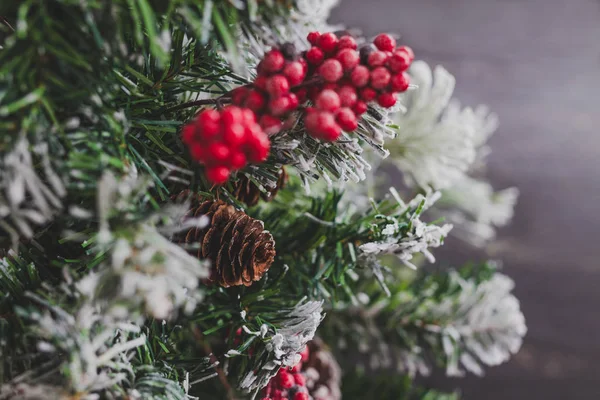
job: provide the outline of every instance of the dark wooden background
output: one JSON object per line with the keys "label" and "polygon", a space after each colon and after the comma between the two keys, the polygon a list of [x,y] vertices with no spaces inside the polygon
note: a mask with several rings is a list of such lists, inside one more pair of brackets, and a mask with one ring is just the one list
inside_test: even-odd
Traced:
{"label": "dark wooden background", "polygon": [[[460,385],[467,400],[499,399],[600,399],[600,195],[600,0],[344,0],[333,16],[333,21],[360,28],[368,35],[389,31],[403,33],[403,42],[414,48],[418,58],[444,66],[457,77],[456,96],[466,105],[485,103],[500,115],[501,126],[491,141],[493,153],[489,160],[489,176],[497,189],[514,185],[519,187],[521,195],[513,225],[501,232],[500,240],[489,252],[505,261],[505,272],[516,280],[516,291],[527,319],[529,331],[522,351],[508,364],[489,370],[485,378],[448,381],[435,378],[435,383],[447,386]],[[457,262],[482,255],[449,242],[444,251],[446,258]]]}

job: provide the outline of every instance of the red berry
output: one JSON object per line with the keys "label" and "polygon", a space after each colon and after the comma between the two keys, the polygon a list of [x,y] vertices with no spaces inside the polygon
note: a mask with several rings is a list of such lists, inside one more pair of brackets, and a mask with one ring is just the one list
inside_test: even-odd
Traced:
{"label": "red berry", "polygon": [[309,400],[310,398],[308,393],[304,392],[299,392],[299,391],[294,394],[293,400]]}
{"label": "red berry", "polygon": [[336,90],[340,98],[341,104],[344,107],[351,107],[355,104],[358,99],[357,93],[355,88],[349,85],[345,85]]}
{"label": "red berry", "polygon": [[319,68],[319,74],[328,82],[335,82],[339,80],[343,75],[343,69],[341,64],[338,60],[334,59],[327,59]]}
{"label": "red berry", "polygon": [[213,109],[206,109],[208,110],[203,110],[197,117],[197,122],[198,124],[201,129],[203,128],[205,124],[218,123],[219,123],[220,119],[220,115],[218,111]]}
{"label": "red berry", "polygon": [[228,179],[230,174],[230,170],[226,167],[222,166],[214,166],[206,168],[206,175],[209,181],[214,184],[221,184],[225,183]]}
{"label": "red berry", "polygon": [[[335,122],[333,118],[330,114],[318,111],[307,112],[304,121],[307,130],[310,135],[317,138],[321,137],[321,128],[324,123],[330,123]],[[331,116],[331,121],[328,121],[327,115]]]}
{"label": "red berry", "polygon": [[255,112],[260,112],[263,108],[265,104],[265,99],[262,94],[255,90],[251,90],[248,94],[245,101],[244,106]]}
{"label": "red berry", "polygon": [[382,51],[392,51],[395,49],[396,45],[396,41],[394,38],[387,34],[379,34],[374,40],[373,42],[378,49]]}
{"label": "red berry", "polygon": [[337,140],[340,136],[342,131],[340,126],[336,123],[333,123],[335,124],[323,128],[322,134],[322,138],[325,140],[329,141],[333,141]]}
{"label": "red berry", "polygon": [[316,46],[321,35],[318,31],[312,31],[314,32],[310,32],[307,36],[307,39],[310,44],[314,46]]}
{"label": "red berry", "polygon": [[410,82],[410,78],[406,72],[402,72],[391,77],[390,84],[392,91],[397,92],[403,92],[407,90],[409,86]]}
{"label": "red berry", "polygon": [[189,145],[194,142],[195,136],[196,138],[197,129],[196,125],[194,123],[190,123],[188,124],[187,124],[182,128],[181,135],[182,140],[184,143]]}
{"label": "red berry", "polygon": [[277,118],[270,115],[263,115],[260,119],[259,124],[263,131],[268,135],[273,135],[277,133],[281,130],[282,124],[281,120]]}
{"label": "red berry", "polygon": [[267,81],[268,78],[264,76],[259,76],[254,80],[253,85],[254,87],[265,90]]}
{"label": "red berry", "polygon": [[305,74],[304,66],[299,62],[295,61],[287,64],[284,68],[283,73],[288,80],[290,86],[295,86],[299,84],[304,80]]}
{"label": "red berry", "polygon": [[192,143],[189,148],[190,154],[194,160],[201,162],[205,161],[206,157],[206,148],[203,144],[197,143]]}
{"label": "red berry", "polygon": [[243,168],[247,163],[247,159],[243,152],[237,151],[231,155],[229,164],[233,170],[237,170]]}
{"label": "red berry", "polygon": [[281,96],[283,97],[273,98],[269,103],[269,110],[272,115],[276,116],[280,116],[284,114],[288,111],[290,104],[290,99],[286,96]]}
{"label": "red berry", "polygon": [[360,97],[363,101],[368,102],[374,100],[377,96],[377,92],[371,88],[367,87],[368,88],[363,88],[360,92]]}
{"label": "red berry", "polygon": [[367,67],[362,65],[357,65],[351,73],[350,77],[353,85],[358,88],[363,87],[367,85],[370,77],[370,72]]}
{"label": "red berry", "polygon": [[397,48],[396,51],[404,52],[408,55],[411,62],[414,60],[415,56],[413,51],[412,48],[411,48],[407,46],[401,46]]}
{"label": "red berry", "polygon": [[325,33],[319,36],[317,44],[325,53],[330,53],[335,51],[337,47],[338,41],[337,37],[334,33],[328,32],[330,33]]}
{"label": "red berry", "polygon": [[292,93],[288,93],[287,98],[288,96],[289,102],[288,111],[292,111],[296,109],[299,105],[299,100],[296,94]]}
{"label": "red berry", "polygon": [[357,117],[365,113],[368,109],[368,107],[366,103],[362,101],[359,100],[352,108],[352,110],[355,114]]}
{"label": "red berry", "polygon": [[[253,135],[247,138],[246,145],[246,150],[245,154],[250,161],[256,163],[262,162],[266,160],[268,156],[270,147],[270,142],[267,136],[263,133],[260,135]],[[258,131],[259,129],[262,133],[262,129],[258,126]]]}
{"label": "red berry", "polygon": [[221,123],[226,127],[232,125],[232,124],[241,122],[243,120],[243,116],[242,109],[236,106],[229,106],[224,108],[221,112]]}
{"label": "red berry", "polygon": [[310,354],[310,350],[309,350],[308,346],[305,346],[303,350],[300,352],[301,358],[301,362],[307,362],[309,358]]}
{"label": "red berry", "polygon": [[248,108],[242,108],[242,122],[244,125],[248,125],[256,123],[256,115],[254,111]]}
{"label": "red berry", "polygon": [[407,53],[402,51],[396,51],[388,60],[388,66],[391,71],[397,73],[402,72],[408,69],[411,63],[411,59]]}
{"label": "red berry", "polygon": [[304,377],[302,374],[298,373],[292,375],[296,384],[297,385],[302,387],[306,386],[306,382]]}
{"label": "red berry", "polygon": [[275,73],[279,71],[283,68],[285,61],[283,54],[279,50],[273,49],[265,54],[264,59],[260,62],[265,63],[263,67],[266,72],[271,73]]}
{"label": "red berry", "polygon": [[316,107],[324,111],[334,111],[340,108],[341,104],[340,97],[335,91],[331,90],[323,90],[317,97],[315,101]]}
{"label": "red berry", "polygon": [[222,143],[213,143],[208,146],[206,154],[207,163],[212,164],[223,164],[227,162],[231,153],[229,147]]}
{"label": "red berry", "polygon": [[323,52],[320,48],[316,47],[312,47],[311,49],[307,51],[306,56],[307,62],[313,65],[319,65],[323,62],[324,56]]}
{"label": "red berry", "polygon": [[236,147],[240,146],[243,142],[245,138],[245,130],[243,125],[239,123],[235,123],[223,129],[223,138],[225,142],[228,145],[232,147]]}
{"label": "red berry", "polygon": [[354,131],[358,126],[358,124],[355,113],[349,108],[343,107],[338,110],[336,114],[336,121],[344,131],[349,132]]}
{"label": "red berry", "polygon": [[302,65],[304,73],[305,76],[308,70],[308,64],[306,60],[307,59],[301,58],[296,61]]}
{"label": "red berry", "polygon": [[290,372],[295,374],[300,373],[302,366],[302,362],[298,362],[297,364],[290,368]]}
{"label": "red berry", "polygon": [[284,369],[280,369],[278,375],[278,379],[280,387],[284,389],[288,389],[292,388],[295,384],[295,381],[293,376]]}
{"label": "red berry", "polygon": [[395,93],[384,93],[378,96],[378,104],[383,107],[385,108],[389,108],[395,105],[397,100],[397,97]]}
{"label": "red berry", "polygon": [[336,58],[341,64],[344,71],[348,71],[351,70],[359,64],[360,58],[358,52],[355,50],[346,48],[341,50],[337,53]]}
{"label": "red berry", "polygon": [[390,81],[391,75],[387,68],[383,67],[378,67],[371,71],[370,82],[370,86],[375,89],[383,89],[388,85]]}
{"label": "red berry", "polygon": [[270,397],[264,397],[262,398],[260,399],[262,400],[274,400]]}
{"label": "red berry", "polygon": [[243,105],[244,102],[247,96],[249,91],[246,87],[242,86],[233,90],[232,95],[232,103],[236,105]]}
{"label": "red berry", "polygon": [[308,92],[307,88],[300,88],[295,91],[295,93],[297,97],[299,103],[304,103],[302,102],[306,101]]}
{"label": "red berry", "polygon": [[379,51],[374,51],[369,54],[368,59],[368,65],[371,67],[383,66],[386,62],[388,58],[388,56],[385,52]]}
{"label": "red berry", "polygon": [[357,49],[357,44],[355,40],[352,36],[346,35],[340,38],[338,42],[338,50],[347,48],[355,50]]}
{"label": "red berry", "polygon": [[274,97],[279,97],[288,92],[289,92],[289,83],[286,77],[282,75],[277,75],[270,77],[267,81],[266,85],[266,89],[269,94]]}

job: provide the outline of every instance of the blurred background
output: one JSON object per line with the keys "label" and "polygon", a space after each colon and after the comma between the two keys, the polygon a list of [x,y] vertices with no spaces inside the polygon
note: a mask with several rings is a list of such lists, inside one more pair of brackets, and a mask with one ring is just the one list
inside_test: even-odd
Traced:
{"label": "blurred background", "polygon": [[[521,193],[512,226],[500,232],[499,238],[487,253],[504,261],[504,271],[516,281],[516,295],[520,299],[529,327],[523,348],[509,363],[489,370],[483,379],[446,380],[440,377],[430,378],[430,383],[449,389],[459,384],[466,400],[483,399],[600,399],[600,264],[600,111],[600,0],[343,0],[333,15],[332,22],[361,28],[367,36],[386,31],[402,33],[402,43],[413,47],[417,56],[432,65],[441,64],[458,78],[455,96],[465,105],[487,104],[500,116],[500,128],[491,139],[488,176],[496,189],[517,185]],[[438,255],[457,264],[469,259],[481,259],[486,255],[451,239]]]}

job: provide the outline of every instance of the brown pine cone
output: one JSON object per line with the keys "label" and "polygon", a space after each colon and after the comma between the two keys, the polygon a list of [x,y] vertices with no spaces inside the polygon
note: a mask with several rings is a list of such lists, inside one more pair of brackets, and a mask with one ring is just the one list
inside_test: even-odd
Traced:
{"label": "brown pine cone", "polygon": [[[190,208],[185,217],[189,218],[205,216],[211,219],[209,225],[204,228],[193,228],[174,239],[181,243],[197,243],[201,246],[192,253],[199,258],[212,260],[212,271],[210,280],[224,287],[243,285],[250,286],[254,281],[258,281],[273,263],[275,256],[275,243],[271,234],[265,230],[263,222],[252,218],[243,212],[220,200],[204,200],[199,196],[192,195]],[[176,196],[175,200],[184,200],[190,197],[189,191],[185,191]]]}
{"label": "brown pine cone", "polygon": [[312,398],[316,400],[341,400],[341,368],[332,354],[326,347],[323,341],[316,336],[313,340],[308,343],[309,357],[307,361],[302,365],[302,372],[305,376],[307,389]]}
{"label": "brown pine cone", "polygon": [[267,193],[262,192],[258,186],[244,175],[237,183],[233,193],[236,198],[246,204],[250,207],[256,205],[261,197],[265,201],[271,201],[276,195],[278,191],[284,187],[287,180],[287,174],[284,168],[282,168],[279,173],[279,177],[276,186],[271,188],[266,188]]}

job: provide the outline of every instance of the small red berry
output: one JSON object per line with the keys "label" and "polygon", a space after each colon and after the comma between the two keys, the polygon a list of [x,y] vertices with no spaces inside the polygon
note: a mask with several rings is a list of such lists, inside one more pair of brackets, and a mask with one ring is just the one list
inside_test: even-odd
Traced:
{"label": "small red berry", "polygon": [[288,112],[290,105],[290,100],[286,95],[281,97],[273,98],[269,103],[268,109],[272,115],[277,116],[281,116],[287,112]]}
{"label": "small red berry", "polygon": [[281,130],[282,124],[280,119],[270,115],[263,115],[260,119],[259,124],[263,131],[268,135],[273,135],[277,133]]}
{"label": "small red berry", "polygon": [[367,87],[368,88],[363,88],[360,92],[360,97],[363,101],[368,102],[372,101],[373,100],[377,97],[377,92],[371,88]]}
{"label": "small red berry", "polygon": [[254,80],[253,85],[255,87],[264,90],[266,86],[267,80],[268,78],[265,76],[259,76]]}
{"label": "small red berry", "polygon": [[334,111],[340,108],[341,104],[340,97],[335,91],[331,90],[323,90],[317,97],[315,101],[316,107],[324,111]]}
{"label": "small red berry", "polygon": [[322,128],[322,138],[325,140],[329,141],[333,141],[338,140],[341,135],[342,128],[336,123],[333,124]]}
{"label": "small red berry", "polygon": [[307,51],[306,56],[307,62],[313,65],[319,65],[323,62],[324,56],[323,52],[320,48],[316,47],[312,47],[311,49]]}
{"label": "small red berry", "polygon": [[352,110],[355,114],[357,117],[365,113],[368,109],[368,108],[367,104],[363,101],[360,101],[359,99],[352,109]]}
{"label": "small red berry", "polygon": [[333,117],[334,116],[329,113],[318,111],[313,111],[306,114],[304,121],[307,130],[310,135],[319,139],[322,135],[322,127],[328,124],[336,123]]}
{"label": "small red berry", "polygon": [[248,94],[245,101],[244,106],[255,112],[260,112],[263,108],[265,104],[265,99],[262,94],[255,90],[251,90]]}
{"label": "small red berry", "polygon": [[308,64],[306,59],[302,58],[301,58],[296,61],[302,65],[303,68],[304,74],[305,76],[308,70]]}
{"label": "small red berry", "polygon": [[242,122],[244,125],[248,125],[256,123],[256,115],[254,111],[248,108],[242,108]]}
{"label": "small red berry", "polygon": [[387,68],[383,67],[378,67],[371,71],[370,82],[370,86],[375,89],[383,89],[388,85],[390,81],[391,75]]}
{"label": "small red berry", "polygon": [[310,398],[308,393],[304,392],[299,392],[299,391],[294,394],[293,400],[309,400]]}
{"label": "small red berry", "polygon": [[381,51],[374,51],[368,55],[368,64],[371,68],[372,67],[382,66],[387,62],[388,56],[385,52]]}
{"label": "small red berry", "polygon": [[300,353],[301,357],[301,362],[303,362],[303,363],[308,361],[310,355],[310,351],[308,347],[306,345]]}
{"label": "small red berry", "polygon": [[297,364],[290,368],[290,372],[295,374],[300,373],[302,366],[302,362],[298,362]]}
{"label": "small red berry", "polygon": [[288,389],[292,388],[295,384],[295,381],[293,376],[284,369],[280,369],[278,375],[278,379],[280,387],[284,389]]}
{"label": "small red berry", "polygon": [[307,88],[300,88],[295,91],[295,93],[299,102],[300,103],[304,103],[302,102],[306,101],[308,92]]}
{"label": "small red berry", "polygon": [[292,111],[296,109],[299,105],[299,100],[296,94],[292,93],[289,93],[288,92],[287,97],[289,100],[288,110],[286,111]]}
{"label": "small red berry", "polygon": [[228,179],[230,174],[230,170],[226,167],[222,166],[213,166],[206,168],[206,176],[211,183],[216,184],[221,184],[225,183]]}
{"label": "small red berry", "polygon": [[203,110],[197,117],[197,122],[199,126],[202,130],[205,124],[219,123],[220,119],[220,115],[218,111],[213,109],[206,109],[208,110]]}
{"label": "small red berry", "polygon": [[232,103],[236,105],[243,105],[244,102],[247,96],[249,91],[247,87],[242,86],[233,90],[232,95]]}
{"label": "small red berry", "polygon": [[305,70],[303,66],[300,62],[295,61],[287,64],[284,68],[283,73],[288,80],[290,86],[295,86],[299,84],[304,80],[305,74]]}
{"label": "small red berry", "polygon": [[393,51],[396,47],[396,41],[394,38],[387,34],[379,34],[374,40],[373,42],[378,49],[382,51]]}
{"label": "small red berry", "polygon": [[402,72],[408,69],[411,63],[411,59],[407,53],[403,51],[396,51],[388,60],[388,66],[391,71],[397,73]]}
{"label": "small red berry", "polygon": [[235,123],[223,129],[223,138],[225,142],[228,145],[232,147],[236,147],[240,146],[243,142],[245,137],[245,130],[243,125],[239,123]]}
{"label": "small red berry", "polygon": [[283,54],[279,50],[273,49],[266,53],[262,61],[264,70],[269,73],[275,73],[279,71],[283,68],[285,61]]}
{"label": "small red berry", "polygon": [[279,97],[288,92],[290,87],[288,81],[286,77],[282,75],[276,75],[271,77],[267,80],[266,89],[269,94],[274,97]]}
{"label": "small red berry", "polygon": [[260,399],[262,400],[274,400],[270,397],[264,397],[262,398]]}
{"label": "small red berry", "polygon": [[349,132],[354,131],[358,126],[358,124],[355,113],[349,108],[343,107],[338,110],[336,114],[336,121],[344,131]]}
{"label": "small red berry", "polygon": [[337,37],[334,33],[328,32],[330,33],[325,33],[321,35],[318,39],[318,44],[317,42],[318,47],[322,49],[326,53],[330,53],[335,51],[337,47],[338,41]]}
{"label": "small red berry", "polygon": [[348,71],[351,70],[359,64],[360,58],[358,52],[355,50],[346,48],[341,50],[337,52],[336,58],[341,64],[344,71]]}
{"label": "small red berry", "polygon": [[321,35],[318,31],[312,31],[314,32],[310,32],[307,36],[307,39],[310,44],[314,46],[316,46]]}
{"label": "small red berry", "polygon": [[306,382],[304,377],[302,374],[298,373],[292,375],[296,384],[297,385],[302,387],[306,386]]}
{"label": "small red berry", "polygon": [[389,108],[395,105],[397,100],[397,97],[395,93],[384,93],[378,96],[378,103],[381,107],[388,108]]}
{"label": "small red berry", "polygon": [[337,90],[337,92],[340,98],[341,104],[344,107],[351,107],[355,104],[358,99],[357,95],[356,90],[353,86],[348,85],[344,85]]}
{"label": "small red berry", "polygon": [[343,69],[341,64],[338,60],[334,59],[327,59],[319,68],[319,74],[328,82],[335,82],[339,80],[343,75]]}
{"label": "small red berry", "polygon": [[231,153],[229,147],[222,143],[213,143],[208,146],[206,154],[207,163],[212,164],[223,164],[228,161],[229,157]]}
{"label": "small red berry", "polygon": [[357,49],[357,44],[355,40],[352,36],[346,35],[340,38],[338,42],[338,50],[344,49],[347,48],[355,50]]}
{"label": "small red berry", "polygon": [[206,158],[206,148],[203,144],[197,143],[192,143],[189,148],[190,154],[194,160],[201,162],[204,162]]}
{"label": "small red berry", "polygon": [[401,46],[396,49],[396,51],[399,51],[404,52],[408,55],[411,62],[414,60],[415,56],[413,51],[412,48],[411,48],[407,46]]}
{"label": "small red berry", "polygon": [[182,141],[186,144],[190,145],[189,144],[193,143],[196,136],[197,130],[197,126],[193,123],[189,123],[182,128],[181,135]]}
{"label": "small red berry", "polygon": [[362,65],[357,65],[351,73],[350,77],[353,85],[358,88],[366,86],[368,84],[370,76],[370,72],[367,67]]}
{"label": "small red berry", "polygon": [[403,92],[407,90],[410,84],[410,79],[407,73],[406,72],[402,72],[391,77],[390,84],[392,91],[397,92]]}
{"label": "small red berry", "polygon": [[241,122],[243,120],[243,116],[242,109],[236,106],[229,106],[224,108],[221,112],[221,123],[226,127],[232,125],[232,124]]}
{"label": "small red berry", "polygon": [[231,155],[229,164],[233,170],[237,170],[243,168],[247,163],[247,159],[243,152],[237,151]]}
{"label": "small red berry", "polygon": [[249,160],[254,163],[258,163],[262,162],[266,160],[268,156],[270,147],[270,142],[268,138],[265,134],[260,135],[254,135],[248,138],[246,144],[246,155]]}

